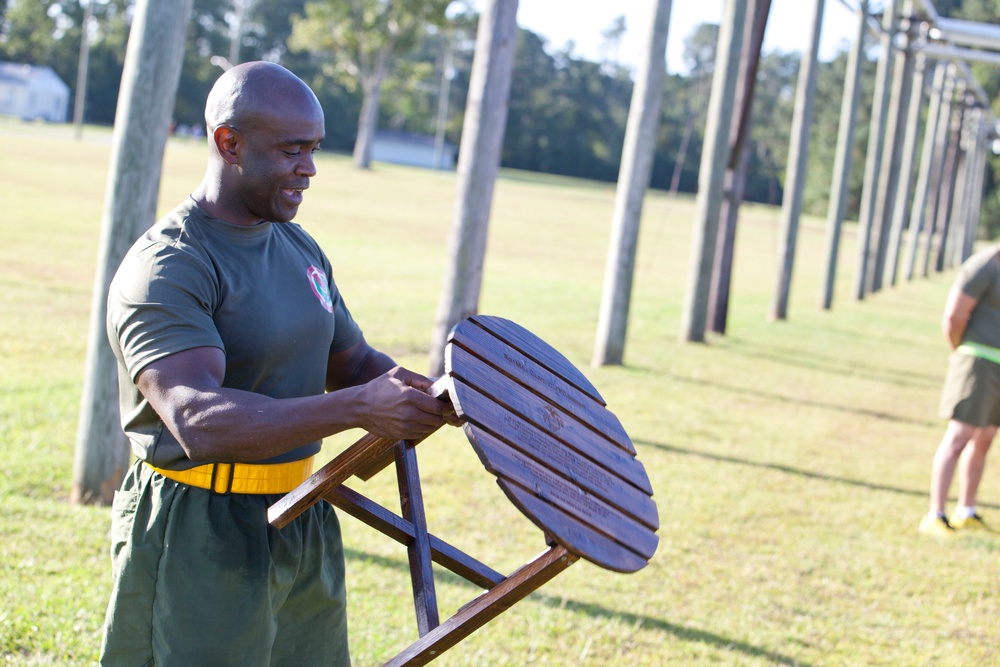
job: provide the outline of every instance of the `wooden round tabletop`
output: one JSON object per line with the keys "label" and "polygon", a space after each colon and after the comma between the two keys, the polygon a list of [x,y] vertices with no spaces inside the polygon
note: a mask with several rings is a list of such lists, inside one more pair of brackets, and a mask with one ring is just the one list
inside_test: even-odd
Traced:
{"label": "wooden round tabletop", "polygon": [[458,323],[449,338],[444,361],[452,383],[448,393],[470,441],[486,469],[493,474],[509,499],[546,534],[548,540],[597,565],[619,572],[633,572],[645,566],[657,548],[658,515],[650,481],[624,428],[586,377],[559,352],[523,327],[503,318],[477,315]]}

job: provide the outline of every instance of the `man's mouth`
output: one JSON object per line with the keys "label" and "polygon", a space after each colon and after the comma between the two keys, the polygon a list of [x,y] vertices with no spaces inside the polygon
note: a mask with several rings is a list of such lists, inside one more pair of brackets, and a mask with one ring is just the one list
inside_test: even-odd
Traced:
{"label": "man's mouth", "polygon": [[281,191],[287,199],[296,205],[300,204],[303,199],[304,188],[285,188]]}

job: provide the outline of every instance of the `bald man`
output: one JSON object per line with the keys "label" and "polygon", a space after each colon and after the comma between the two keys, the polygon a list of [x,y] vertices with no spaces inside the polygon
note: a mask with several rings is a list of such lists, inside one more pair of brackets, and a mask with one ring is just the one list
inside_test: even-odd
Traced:
{"label": "bald man", "polygon": [[159,221],[131,247],[115,276],[108,297],[108,333],[118,361],[122,425],[136,458],[114,500],[112,532],[113,591],[107,611],[101,665],[212,666],[350,665],[345,608],[344,557],[338,520],[329,504],[319,502],[281,531],[267,525],[266,509],[307,477],[324,437],[353,427],[392,439],[420,439],[451,419],[449,405],[426,395],[431,380],[402,368],[367,343],[335,283],[330,262],[318,245],[293,219],[316,172],[313,155],[324,138],[324,115],[316,96],[299,78],[277,64],[257,62],[234,67],[219,78],[207,100],[208,162],[204,178],[189,198]]}

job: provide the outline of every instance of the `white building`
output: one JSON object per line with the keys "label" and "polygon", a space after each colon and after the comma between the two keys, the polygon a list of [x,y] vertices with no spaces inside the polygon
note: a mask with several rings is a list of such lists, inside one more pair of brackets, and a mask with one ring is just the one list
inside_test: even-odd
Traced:
{"label": "white building", "polygon": [[435,137],[393,130],[377,130],[372,147],[371,160],[420,167],[454,170],[456,160],[456,146],[444,141],[439,156],[436,156],[435,145]]}
{"label": "white building", "polygon": [[40,67],[9,62],[0,62],[0,114],[14,116],[27,120],[44,120],[50,122],[66,122],[69,102],[70,89],[50,67]]}

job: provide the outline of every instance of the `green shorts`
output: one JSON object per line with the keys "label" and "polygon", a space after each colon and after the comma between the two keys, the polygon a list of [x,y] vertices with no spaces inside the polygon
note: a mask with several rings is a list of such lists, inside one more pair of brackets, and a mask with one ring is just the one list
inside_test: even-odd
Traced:
{"label": "green shorts", "polygon": [[266,667],[314,665],[349,666],[344,558],[338,519],[329,503],[317,503],[280,531],[267,523],[266,511],[281,495],[222,495],[167,479],[138,462],[130,470],[114,500],[111,539],[113,588],[105,623],[100,664],[127,667],[154,665],[158,667]]}
{"label": "green shorts", "polygon": [[990,425],[1000,425],[1000,364],[981,358],[953,351],[950,357],[941,398],[940,409],[941,416],[978,427]]}

